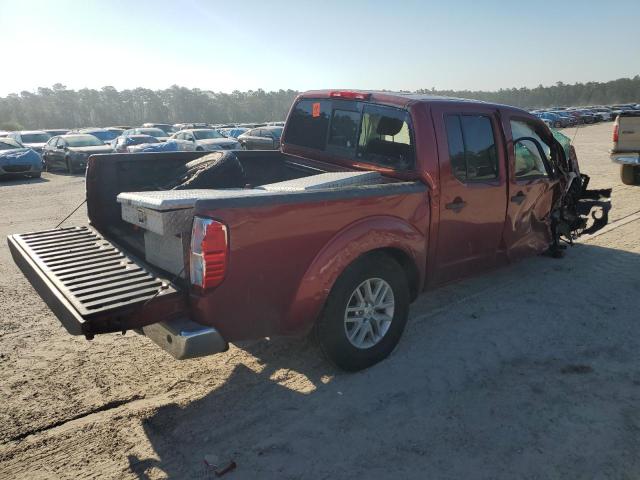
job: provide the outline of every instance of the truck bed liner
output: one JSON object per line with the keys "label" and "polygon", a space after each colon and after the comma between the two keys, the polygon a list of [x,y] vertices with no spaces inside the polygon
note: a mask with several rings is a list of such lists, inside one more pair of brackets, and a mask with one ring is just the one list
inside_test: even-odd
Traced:
{"label": "truck bed liner", "polygon": [[117,331],[124,328],[122,322],[104,322],[105,318],[123,318],[144,303],[155,297],[159,299],[178,294],[177,289],[167,281],[157,276],[138,260],[122,252],[119,248],[90,227],[70,227],[9,236],[9,246],[16,263],[31,281],[36,289],[70,333],[90,335],[107,331]]}

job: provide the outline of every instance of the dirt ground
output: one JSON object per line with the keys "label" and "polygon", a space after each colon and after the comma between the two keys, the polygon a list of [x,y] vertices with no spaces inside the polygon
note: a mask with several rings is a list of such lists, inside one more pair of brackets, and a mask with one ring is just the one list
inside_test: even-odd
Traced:
{"label": "dirt ground", "polygon": [[[618,168],[607,159],[612,123],[579,128],[574,140],[583,171],[593,176],[593,188],[613,186],[612,228],[570,249],[564,259],[531,258],[513,266],[424,294],[413,306],[410,321],[400,345],[388,360],[362,373],[344,374],[331,369],[308,340],[264,340],[232,347],[228,353],[202,359],[178,362],[137,334],[99,336],[92,342],[68,335],[13,264],[4,240],[0,249],[0,478],[215,478],[205,463],[237,462],[237,468],[224,478],[287,478],[554,479],[640,479],[640,188],[620,184]],[[0,236],[52,227],[84,199],[83,178],[45,173],[41,181],[0,181]],[[86,222],[83,208],[68,223]]]}

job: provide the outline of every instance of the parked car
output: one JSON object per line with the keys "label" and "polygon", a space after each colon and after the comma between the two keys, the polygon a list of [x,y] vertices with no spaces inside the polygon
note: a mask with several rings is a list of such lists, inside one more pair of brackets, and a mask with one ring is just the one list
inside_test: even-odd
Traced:
{"label": "parked car", "polygon": [[276,150],[280,148],[280,141],[283,130],[283,127],[273,126],[264,126],[266,127],[254,128],[238,136],[238,140],[244,149],[249,150]]}
{"label": "parked car", "polygon": [[43,167],[43,163],[40,155],[30,148],[26,147],[13,138],[4,137],[0,139],[0,177],[19,175],[29,176],[34,178],[40,177]]}
{"label": "parked car", "polygon": [[612,110],[605,107],[596,107],[592,109],[592,111],[600,116],[602,122],[603,121],[609,121],[613,120]]}
{"label": "parked car", "polygon": [[170,136],[177,131],[175,127],[174,126],[170,124],[158,123],[145,123],[141,126],[149,128],[158,128],[164,131],[166,135],[166,136]]}
{"label": "parked car", "polygon": [[563,118],[556,114],[544,111],[546,112],[538,113],[536,115],[537,117],[543,120],[547,123],[550,123],[553,128],[559,128],[567,126],[567,122]]}
{"label": "parked car", "polygon": [[142,333],[179,359],[226,351],[230,342],[275,335],[305,334],[313,329],[323,351],[337,366],[350,371],[365,368],[387,357],[399,341],[407,321],[409,305],[424,290],[541,252],[559,253],[559,236],[582,232],[595,204],[604,210],[596,225],[585,230],[588,234],[606,223],[607,201],[595,202],[594,192],[584,192],[588,177],[579,174],[544,123],[521,109],[488,103],[383,92],[345,91],[314,91],[297,96],[285,126],[280,151],[187,152],[91,156],[86,173],[87,209],[90,224],[9,236],[8,240],[13,259],[70,333],[91,338],[97,334],[130,330]]}
{"label": "parked car", "polygon": [[235,150],[241,148],[240,143],[236,140],[225,136],[213,129],[186,129],[176,133],[170,138],[182,145],[187,144],[197,151]]}
{"label": "parked car", "polygon": [[218,131],[223,135],[229,138],[236,138],[236,139],[242,134],[248,131],[249,130],[248,128],[238,127],[231,127],[227,128],[219,128]]}
{"label": "parked car", "polygon": [[152,136],[156,138],[160,141],[166,141],[169,137],[162,129],[151,127],[137,127],[125,131],[121,134],[125,136],[134,135],[147,135]]}
{"label": "parked car", "polygon": [[63,135],[69,133],[70,130],[68,129],[44,129],[42,130],[52,136]]}
{"label": "parked car", "polygon": [[46,143],[42,155],[47,170],[57,169],[61,168],[72,174],[77,172],[84,171],[89,156],[98,153],[109,153],[113,152],[112,148],[106,145],[99,139],[95,136],[91,134],[81,134],[69,134],[53,137]]}
{"label": "parked car", "polygon": [[16,140],[22,145],[32,149],[41,155],[44,146],[51,137],[51,135],[43,131],[35,130],[33,131],[18,131],[12,132],[7,136]]}
{"label": "parked car", "polygon": [[113,148],[115,153],[132,153],[131,148],[141,145],[147,145],[161,143],[157,138],[149,135],[144,135],[141,134],[137,135],[129,135],[127,136],[123,135],[116,138],[113,144]]}
{"label": "parked car", "polygon": [[548,113],[550,113],[556,114],[559,118],[560,116],[562,127],[570,127],[575,126],[578,122],[575,117],[568,112],[566,111],[553,111]]}
{"label": "parked car", "polygon": [[99,128],[85,128],[83,129],[79,129],[77,133],[85,134],[89,134],[95,136],[105,144],[107,145],[111,145],[111,142],[115,139],[121,134],[117,131],[109,129]]}
{"label": "parked car", "polygon": [[610,153],[610,157],[613,162],[620,165],[620,173],[622,182],[627,185],[640,185],[640,111],[622,111],[617,117],[614,124],[613,133],[613,145]]}

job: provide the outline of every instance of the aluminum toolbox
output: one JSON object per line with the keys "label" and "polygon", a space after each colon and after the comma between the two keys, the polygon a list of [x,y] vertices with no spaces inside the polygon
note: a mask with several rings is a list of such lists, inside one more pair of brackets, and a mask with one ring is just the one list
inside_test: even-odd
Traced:
{"label": "aluminum toolbox", "polygon": [[[182,296],[173,284],[157,275],[143,262],[123,252],[94,229],[87,227],[69,227],[8,236],[8,242],[12,255],[16,263],[43,299],[70,333],[90,336],[94,334],[126,330],[158,321],[161,313],[172,310],[171,305],[181,309]],[[143,319],[142,305],[151,318]]]}
{"label": "aluminum toolbox", "polygon": [[213,190],[195,189],[193,190],[175,190],[140,192],[125,192],[118,195],[117,200],[121,205],[122,219],[128,222],[160,235],[177,235],[191,230],[195,203],[199,200],[225,198],[255,195],[264,195],[265,191],[248,189],[225,189]]}

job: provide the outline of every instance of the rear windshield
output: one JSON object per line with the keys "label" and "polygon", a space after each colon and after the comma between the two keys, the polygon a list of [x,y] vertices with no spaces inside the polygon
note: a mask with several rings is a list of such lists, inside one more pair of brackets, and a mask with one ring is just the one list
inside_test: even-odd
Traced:
{"label": "rear windshield", "polygon": [[164,131],[158,128],[138,128],[140,129],[136,129],[136,133],[148,135],[156,137],[166,137],[167,135]]}
{"label": "rear windshield", "polygon": [[20,136],[22,143],[46,143],[51,137],[51,135],[44,133],[38,133],[34,134],[21,134]]}
{"label": "rear windshield", "polygon": [[289,118],[284,142],[317,150],[326,151],[361,162],[369,163],[400,170],[411,170],[416,162],[412,135],[410,115],[406,110],[369,103],[338,100],[329,100],[303,99],[296,104]]}
{"label": "rear windshield", "polygon": [[88,134],[84,135],[78,135],[74,136],[64,137],[64,139],[70,147],[100,146],[105,144],[103,142],[92,134]]}
{"label": "rear windshield", "polygon": [[224,135],[214,130],[211,130],[207,129],[205,130],[193,130],[193,134],[197,140],[211,139],[224,138]]}

